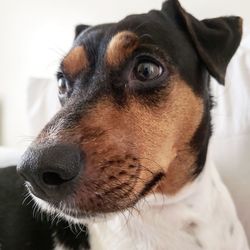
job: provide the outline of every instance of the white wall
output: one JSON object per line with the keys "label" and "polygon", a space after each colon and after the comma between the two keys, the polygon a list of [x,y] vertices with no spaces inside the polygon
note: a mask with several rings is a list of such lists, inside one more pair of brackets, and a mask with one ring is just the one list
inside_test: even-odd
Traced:
{"label": "white wall", "polygon": [[[24,95],[29,77],[45,77],[52,78],[56,70],[58,61],[64,54],[70,46],[73,36],[73,28],[77,23],[96,24],[102,22],[116,21],[131,13],[139,13],[154,8],[160,8],[162,0],[128,0],[124,1],[114,0],[44,0],[0,0],[0,107],[2,101],[3,111],[3,116],[0,121],[3,129],[2,134],[2,144],[7,145],[21,147],[29,136],[25,122],[25,97]],[[250,0],[181,0],[181,3],[192,13],[200,18],[211,17],[234,14],[244,16],[246,25],[250,26]]]}

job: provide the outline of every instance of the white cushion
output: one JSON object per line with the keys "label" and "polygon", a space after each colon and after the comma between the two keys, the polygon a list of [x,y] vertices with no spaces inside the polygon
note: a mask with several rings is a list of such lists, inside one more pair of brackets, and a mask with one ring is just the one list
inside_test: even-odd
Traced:
{"label": "white cushion", "polygon": [[0,168],[9,166],[16,165],[20,158],[20,157],[23,152],[24,151],[20,149],[16,149],[5,147],[0,147]]}

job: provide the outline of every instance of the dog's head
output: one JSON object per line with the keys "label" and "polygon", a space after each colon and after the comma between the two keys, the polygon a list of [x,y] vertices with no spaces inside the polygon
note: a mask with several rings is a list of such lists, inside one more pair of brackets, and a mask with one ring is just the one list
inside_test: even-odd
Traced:
{"label": "dog's head", "polygon": [[223,85],[227,65],[237,48],[241,38],[242,20],[237,17],[225,17],[199,21],[185,11],[176,0],[170,0],[164,3],[161,11],[151,11],[146,14],[128,16],[120,22],[90,27],[82,24],[76,28],[76,35],[72,49],[62,60],[58,74],[59,92],[62,108],[46,126],[24,155],[18,170],[25,179],[31,193],[65,213],[77,217],[115,212],[134,206],[140,199],[153,192],[174,195],[198,176],[204,166],[209,138],[211,133],[210,110],[212,105],[209,90],[209,75],[215,77]]}

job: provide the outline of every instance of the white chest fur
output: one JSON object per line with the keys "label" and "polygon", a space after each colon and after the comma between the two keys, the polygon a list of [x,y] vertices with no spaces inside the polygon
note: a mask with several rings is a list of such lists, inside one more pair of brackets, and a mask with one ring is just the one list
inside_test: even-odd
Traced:
{"label": "white chest fur", "polygon": [[242,227],[237,217],[234,205],[228,192],[221,180],[213,164],[207,163],[201,176],[182,190],[179,194],[173,197],[169,197],[161,195],[152,195],[148,197],[137,206],[139,212],[135,210],[127,211],[122,214],[115,215],[106,221],[90,224],[91,250],[177,250],[199,250],[203,249],[212,250],[248,250],[247,240]]}

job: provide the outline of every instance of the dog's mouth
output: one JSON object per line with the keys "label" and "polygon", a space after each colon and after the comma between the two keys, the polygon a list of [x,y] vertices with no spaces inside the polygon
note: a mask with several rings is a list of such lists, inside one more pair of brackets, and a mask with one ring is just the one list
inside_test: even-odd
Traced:
{"label": "dog's mouth", "polygon": [[90,221],[94,221],[104,219],[105,216],[101,214],[96,214],[88,212],[88,213],[81,211],[78,209],[66,204],[66,203],[62,202],[55,204],[51,202],[48,202],[39,198],[30,192],[29,193],[30,195],[36,204],[34,208],[34,213],[45,213],[53,222],[55,218],[59,219],[63,219],[69,222],[71,222],[75,224],[85,224],[89,222]]}
{"label": "dog's mouth", "polygon": [[[148,194],[152,192],[157,185],[165,176],[164,172],[159,172],[154,174],[151,179],[146,182],[140,190],[135,193],[136,182],[129,188],[121,184],[114,189],[107,190],[105,195],[101,192],[93,191],[93,193],[87,193],[86,196],[79,197],[72,195],[72,197],[68,197],[60,201],[51,199],[48,200],[43,198],[42,190],[36,189],[38,188],[32,186],[28,183],[25,184],[31,196],[37,205],[38,210],[42,211],[49,215],[61,217],[69,221],[76,223],[86,223],[86,221],[90,221],[102,220],[107,218],[114,213],[118,213],[135,209],[137,203],[145,198]],[[93,198],[94,196],[96,200]]]}

